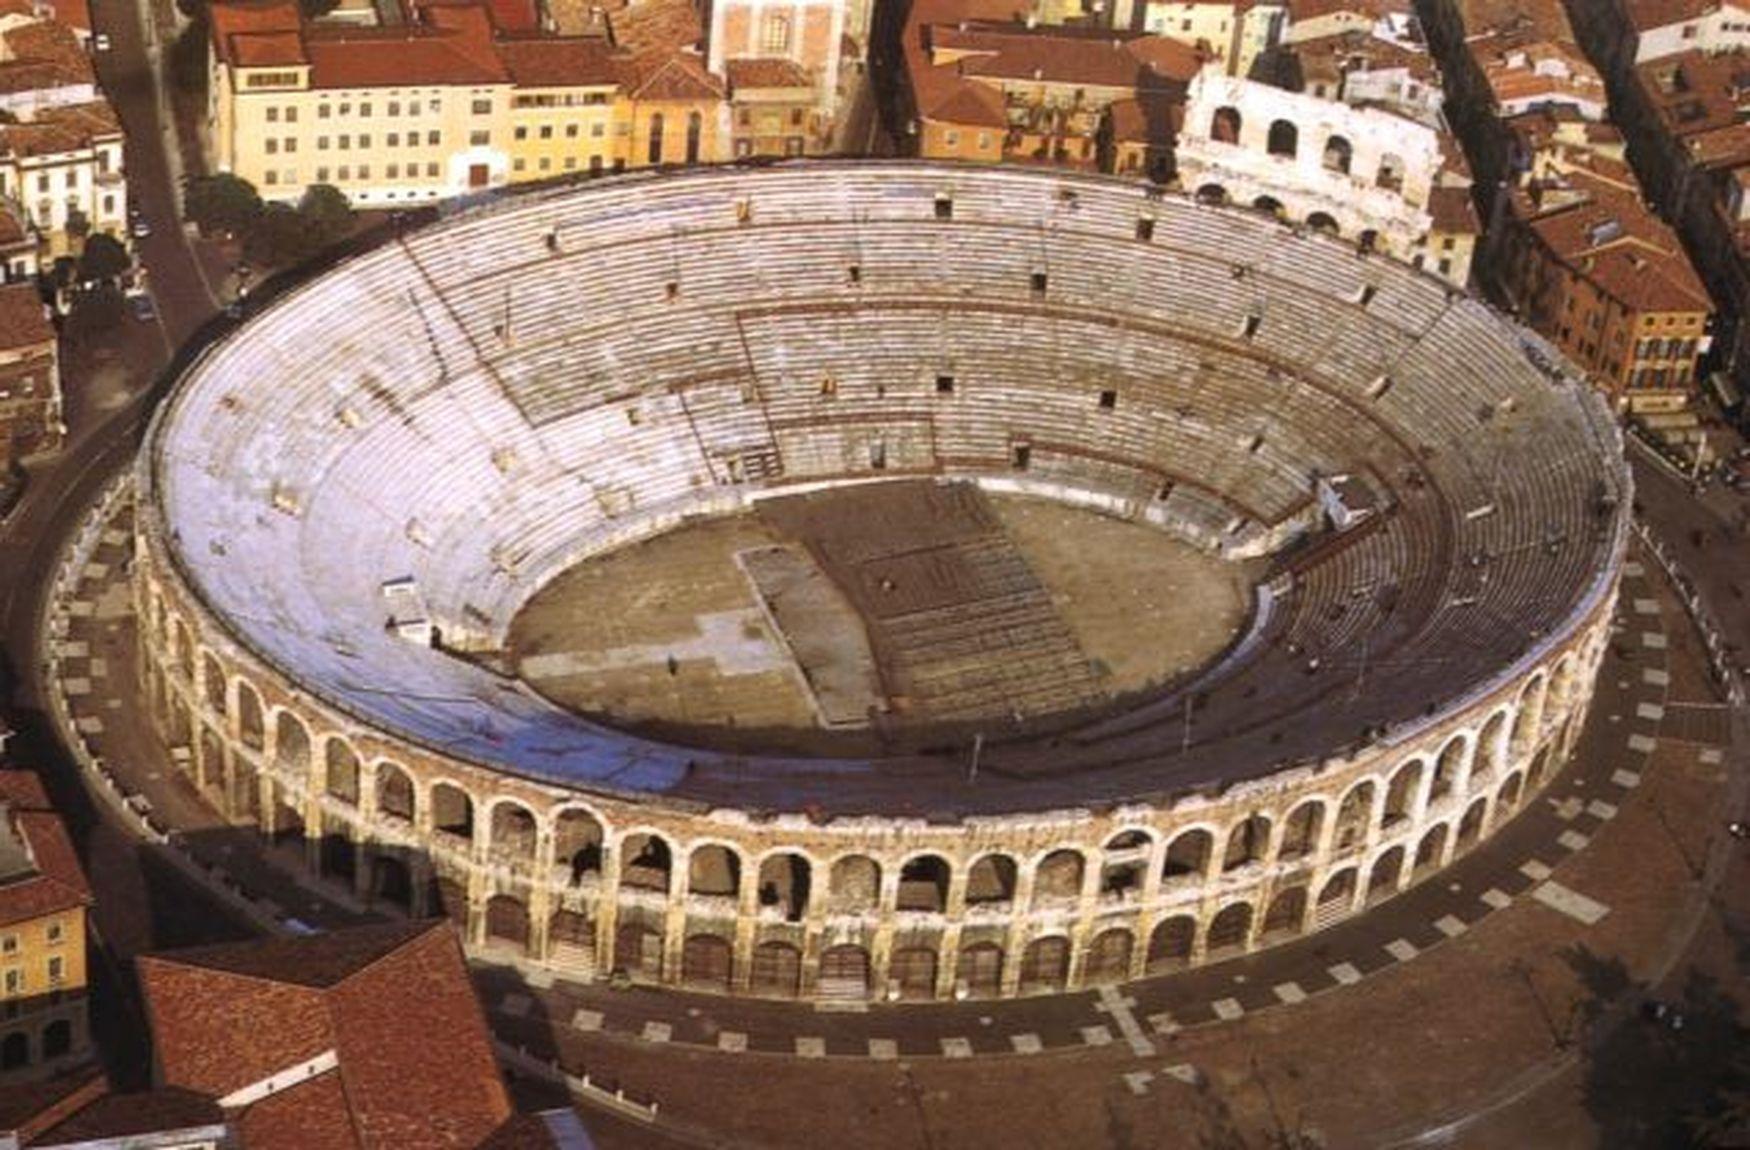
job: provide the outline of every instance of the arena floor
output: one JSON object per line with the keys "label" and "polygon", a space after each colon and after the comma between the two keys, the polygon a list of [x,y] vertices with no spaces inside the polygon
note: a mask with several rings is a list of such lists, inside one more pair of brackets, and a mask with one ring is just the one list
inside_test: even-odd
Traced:
{"label": "arena floor", "polygon": [[559,704],[620,726],[690,743],[819,754],[924,742],[943,724],[1085,712],[1201,667],[1230,643],[1250,611],[1252,568],[1214,558],[1151,528],[1046,501],[986,495],[972,486],[898,481],[767,501],[751,514],[702,522],[583,563],[552,582],[526,605],[511,629],[511,653],[519,674]]}

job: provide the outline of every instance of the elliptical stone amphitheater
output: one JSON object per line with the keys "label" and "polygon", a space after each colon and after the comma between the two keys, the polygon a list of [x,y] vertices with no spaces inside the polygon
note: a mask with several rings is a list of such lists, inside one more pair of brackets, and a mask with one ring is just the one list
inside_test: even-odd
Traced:
{"label": "elliptical stone amphitheater", "polygon": [[[138,462],[135,582],[145,693],[166,743],[228,817],[301,844],[301,862],[383,905],[453,915],[472,947],[579,977],[621,968],[634,978],[764,996],[945,998],[1054,992],[1217,960],[1321,928],[1434,873],[1489,834],[1552,776],[1576,741],[1606,641],[1627,534],[1629,482],[1609,412],[1539,339],[1423,273],[1333,239],[1115,179],[873,160],[654,173],[534,192],[466,212],[358,255],[288,294],[203,354],[159,412]],[[554,703],[505,667],[510,624],[538,590],[588,557],[775,499],[906,477],[950,489],[1051,499],[1135,522],[1255,571],[1245,623],[1219,652],[1149,690],[1039,722],[986,717],[880,753],[798,754],[651,736]],[[959,625],[952,605],[928,617],[945,645]]]}

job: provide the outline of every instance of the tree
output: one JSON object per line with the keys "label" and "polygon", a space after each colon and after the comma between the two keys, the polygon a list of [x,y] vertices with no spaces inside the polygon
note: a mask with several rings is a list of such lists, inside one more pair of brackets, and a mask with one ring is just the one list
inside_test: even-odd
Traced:
{"label": "tree", "polygon": [[280,266],[295,264],[306,258],[322,245],[304,214],[284,203],[270,203],[264,208],[245,237],[245,252],[252,262],[263,265]]}
{"label": "tree", "polygon": [[128,252],[120,242],[108,234],[99,233],[91,236],[86,240],[79,264],[79,277],[82,282],[107,282],[127,272],[132,265]]}
{"label": "tree", "polygon": [[185,197],[185,217],[198,225],[203,233],[243,231],[251,226],[263,212],[261,197],[249,182],[229,173],[220,173],[188,180]]}
{"label": "tree", "polygon": [[350,232],[353,220],[353,213],[345,194],[329,184],[313,184],[308,187],[300,200],[299,211],[319,245],[324,245],[342,238]]}

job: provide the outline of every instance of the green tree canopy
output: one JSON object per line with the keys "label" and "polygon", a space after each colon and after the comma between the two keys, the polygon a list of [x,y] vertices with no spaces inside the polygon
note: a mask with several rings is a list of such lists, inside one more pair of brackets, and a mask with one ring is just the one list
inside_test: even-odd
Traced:
{"label": "green tree canopy", "polygon": [[327,244],[342,238],[351,231],[354,214],[344,193],[329,184],[313,184],[308,187],[300,201],[299,210],[320,244]]}
{"label": "green tree canopy", "polygon": [[87,238],[79,263],[79,278],[86,282],[106,282],[127,272],[132,263],[128,253],[122,243],[108,234],[98,233]]}
{"label": "green tree canopy", "polygon": [[185,216],[199,226],[203,233],[242,231],[250,226],[262,213],[263,207],[260,196],[249,182],[229,173],[194,178],[188,182],[185,198]]}

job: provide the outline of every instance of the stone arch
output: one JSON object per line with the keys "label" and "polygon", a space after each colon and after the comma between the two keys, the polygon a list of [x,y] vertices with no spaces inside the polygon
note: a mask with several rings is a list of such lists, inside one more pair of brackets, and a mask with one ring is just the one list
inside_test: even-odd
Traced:
{"label": "stone arch", "polygon": [[621,886],[633,888],[666,892],[672,890],[673,864],[673,851],[666,839],[653,832],[636,832],[626,836],[621,845]]}
{"label": "stone arch", "polygon": [[1419,841],[1412,865],[1412,878],[1423,877],[1439,866],[1444,852],[1449,832],[1447,824],[1440,822],[1425,832]]}
{"label": "stone arch", "polygon": [[957,964],[957,974],[969,997],[984,998],[1000,995],[1005,954],[1001,945],[989,940],[966,945],[961,949]]}
{"label": "stone arch", "polygon": [[1472,782],[1487,779],[1496,772],[1504,768],[1507,754],[1506,737],[1509,714],[1504,709],[1493,712],[1482,728],[1472,758]]}
{"label": "stone arch", "polygon": [[1429,803],[1436,802],[1451,794],[1461,779],[1469,743],[1465,735],[1461,733],[1453,736],[1444,744],[1435,760],[1433,777],[1429,790]]}
{"label": "stone arch", "polygon": [[1336,219],[1328,213],[1321,211],[1316,211],[1306,216],[1306,226],[1312,230],[1333,236],[1340,236],[1341,229]]}
{"label": "stone arch", "polygon": [[222,780],[225,751],[224,740],[217,730],[207,723],[202,723],[200,732],[199,753],[196,765],[199,776],[196,781],[199,788],[205,790]]}
{"label": "stone arch", "polygon": [[1213,853],[1213,834],[1206,828],[1193,828],[1182,832],[1171,841],[1164,859],[1162,873],[1163,881],[1188,883],[1199,881],[1207,876]]}
{"label": "stone arch", "polygon": [[260,696],[248,682],[239,679],[237,686],[237,715],[240,740],[245,747],[257,751],[263,750],[265,745],[265,721]]}
{"label": "stone arch", "polygon": [[528,909],[521,899],[506,894],[496,894],[487,900],[485,931],[487,942],[512,949],[520,953],[526,953],[530,938]]}
{"label": "stone arch", "polygon": [[1099,889],[1103,896],[1119,898],[1139,896],[1145,887],[1153,841],[1152,835],[1145,831],[1132,829],[1115,834],[1104,843]]}
{"label": "stone arch", "polygon": [[1069,849],[1059,849],[1046,854],[1036,866],[1032,901],[1035,909],[1052,904],[1060,905],[1077,900],[1080,896],[1085,870],[1085,860],[1080,852]]}
{"label": "stone arch", "polygon": [[1324,823],[1326,804],[1320,799],[1307,799],[1296,806],[1285,820],[1282,840],[1277,857],[1280,862],[1296,861],[1308,857],[1317,850]]}
{"label": "stone arch", "polygon": [[938,955],[935,947],[924,945],[909,945],[896,948],[892,953],[888,968],[890,983],[901,1000],[926,1000],[935,998],[938,967]]}
{"label": "stone arch", "polygon": [[1315,914],[1319,925],[1323,926],[1349,913],[1353,908],[1359,877],[1359,867],[1349,866],[1336,872],[1326,879],[1319,891]]}
{"label": "stone arch", "polygon": [[1387,789],[1385,805],[1382,817],[1382,826],[1391,827],[1406,819],[1414,816],[1425,765],[1422,759],[1412,759],[1400,766],[1392,776]]}
{"label": "stone arch", "polygon": [[1272,122],[1268,128],[1266,145],[1268,154],[1291,159],[1297,157],[1299,132],[1298,126],[1288,119],[1277,119]]}
{"label": "stone arch", "polygon": [[1551,744],[1545,744],[1532,758],[1526,775],[1526,787],[1528,791],[1537,788],[1545,781],[1549,766],[1554,757],[1555,751]]}
{"label": "stone arch", "polygon": [[394,853],[379,851],[371,857],[370,888],[373,898],[396,905],[404,911],[411,911],[413,900],[413,876],[406,860]]}
{"label": "stone arch", "polygon": [[359,797],[360,763],[357,753],[342,736],[332,735],[325,740],[324,751],[325,766],[324,789],[326,794],[350,806],[357,806]]}
{"label": "stone arch", "polygon": [[1223,856],[1222,873],[1229,873],[1249,865],[1263,861],[1269,844],[1272,823],[1268,817],[1259,813],[1253,813],[1238,823],[1229,831]]}
{"label": "stone arch", "polygon": [[1229,196],[1225,187],[1219,183],[1209,182],[1201,185],[1196,189],[1195,198],[1198,203],[1213,206],[1223,206],[1229,202]]}
{"label": "stone arch", "polygon": [[1549,703],[1558,713],[1566,711],[1572,704],[1576,693],[1577,675],[1576,664],[1578,659],[1572,651],[1562,656],[1556,665],[1550,680]]}
{"label": "stone arch", "polygon": [[1516,760],[1528,754],[1536,738],[1541,722],[1545,693],[1545,677],[1540,673],[1528,683],[1519,696],[1510,739],[1509,755],[1511,759]]}
{"label": "stone arch", "polygon": [[755,949],[752,957],[750,989],[755,994],[789,998],[796,997],[800,992],[802,953],[795,945],[779,940],[771,940],[759,944]]}
{"label": "stone arch", "polygon": [[1032,940],[1023,951],[1019,974],[1019,989],[1021,993],[1060,992],[1066,988],[1070,957],[1070,942],[1063,935],[1049,935]]}
{"label": "stone arch", "polygon": [[1267,195],[1261,195],[1254,198],[1251,205],[1253,209],[1271,216],[1280,219],[1284,210],[1283,204],[1274,197]]}
{"label": "stone arch", "polygon": [[1375,783],[1370,779],[1363,779],[1350,787],[1339,805],[1333,840],[1333,849],[1340,853],[1360,845],[1366,838],[1372,817],[1376,788]]}
{"label": "stone arch", "polygon": [[862,946],[848,943],[828,947],[821,955],[818,985],[819,995],[829,998],[867,998],[870,991],[871,967],[869,952]]}
{"label": "stone arch", "polygon": [[828,899],[829,909],[836,913],[860,913],[878,907],[881,887],[881,867],[872,858],[862,855],[849,855],[836,859],[829,870]]}
{"label": "stone arch", "polygon": [[1477,799],[1467,808],[1459,824],[1455,840],[1455,849],[1460,852],[1467,850],[1479,840],[1487,812],[1488,800],[1486,796]]}
{"label": "stone arch", "polygon": [[911,857],[903,862],[900,869],[896,907],[900,910],[939,913],[946,911],[947,893],[951,880],[951,870],[947,861],[939,855],[925,854]]}
{"label": "stone arch", "polygon": [[193,662],[193,643],[189,627],[186,622],[179,618],[175,622],[175,640],[173,644],[173,665],[180,678],[186,683],[192,680]]}
{"label": "stone arch", "polygon": [[1376,858],[1370,870],[1366,898],[1369,905],[1389,897],[1397,891],[1402,877],[1405,851],[1401,845],[1394,845]]}
{"label": "stone arch", "polygon": [[741,876],[741,857],[735,849],[724,844],[709,842],[694,847],[688,857],[688,879],[687,894],[694,895],[734,898],[739,892]]}
{"label": "stone arch", "polygon": [[1295,885],[1277,891],[1272,897],[1267,907],[1261,928],[1261,937],[1274,940],[1298,934],[1302,931],[1306,916],[1307,904],[1307,888],[1303,885]]}
{"label": "stone arch", "polygon": [[1512,772],[1504,779],[1497,793],[1493,807],[1494,817],[1497,822],[1504,822],[1511,815],[1521,796],[1523,776],[1518,772]]}
{"label": "stone arch", "polygon": [[660,981],[662,973],[664,942],[663,933],[644,922],[633,919],[621,921],[615,931],[613,964],[616,969],[622,971],[628,976],[644,981]]}
{"label": "stone arch", "polygon": [[1237,145],[1240,141],[1243,124],[1243,118],[1239,110],[1232,106],[1225,105],[1216,109],[1212,115],[1210,127],[1210,137],[1212,141]]}
{"label": "stone arch", "polygon": [[549,918],[548,935],[549,959],[559,965],[586,970],[594,966],[596,927],[590,916],[588,906],[574,909],[561,906],[553,911]]}
{"label": "stone arch", "polygon": [[465,839],[472,839],[474,831],[474,803],[469,793],[458,785],[447,781],[438,781],[431,786],[430,803],[434,829]]}
{"label": "stone arch", "polygon": [[802,855],[792,851],[766,856],[759,867],[757,895],[760,906],[775,908],[786,921],[799,922],[806,916],[811,896],[812,868],[810,861]]}
{"label": "stone arch", "polygon": [[291,711],[283,709],[277,712],[275,720],[275,765],[279,773],[300,779],[308,779],[311,765],[312,752],[310,735],[302,720]]}
{"label": "stone arch", "polygon": [[202,652],[202,666],[206,706],[214,715],[223,716],[228,712],[226,695],[227,681],[221,662],[210,652]]}
{"label": "stone arch", "polygon": [[0,1042],[0,1070],[15,1070],[29,1065],[31,1061],[31,1053],[29,1037],[27,1033],[21,1030],[8,1032]]}
{"label": "stone arch", "polygon": [[1213,960],[1242,952],[1246,949],[1251,929],[1254,911],[1251,903],[1242,901],[1227,905],[1211,919],[1206,938],[1206,955]]}
{"label": "stone arch", "polygon": [[1183,968],[1191,962],[1196,938],[1196,919],[1190,915],[1176,915],[1160,921],[1151,932],[1147,960],[1147,970],[1152,974]]}
{"label": "stone arch", "polygon": [[376,808],[378,815],[400,819],[410,823],[414,820],[416,812],[416,794],[413,781],[407,770],[395,762],[383,760],[376,765]]}
{"label": "stone arch", "polygon": [[71,1052],[73,1035],[71,1020],[66,1019],[57,1019],[50,1022],[43,1030],[41,1042],[42,1060],[47,1061],[62,1057]]}
{"label": "stone arch", "polygon": [[1085,961],[1082,981],[1086,984],[1117,982],[1128,979],[1135,937],[1130,930],[1122,927],[1111,927],[1094,936],[1090,943]]}
{"label": "stone arch", "polygon": [[1017,867],[1013,858],[1005,854],[995,853],[984,855],[976,859],[968,871],[966,901],[969,906],[987,906],[996,907],[1012,904],[1016,891]]}
{"label": "stone arch", "polygon": [[1325,170],[1341,174],[1350,174],[1353,160],[1353,146],[1343,135],[1333,134],[1327,138],[1322,156],[1322,165]]}
{"label": "stone arch", "polygon": [[688,935],[682,942],[680,981],[689,986],[727,992],[732,985],[732,944],[726,939],[716,934],[703,933]]}
{"label": "stone arch", "polygon": [[1395,153],[1388,152],[1381,155],[1375,178],[1375,186],[1389,191],[1398,192],[1403,188],[1407,166],[1403,158]]}
{"label": "stone arch", "polygon": [[569,882],[578,886],[586,877],[599,878],[604,866],[605,827],[593,811],[581,806],[567,806],[559,810],[555,817],[555,866],[569,872]]}

